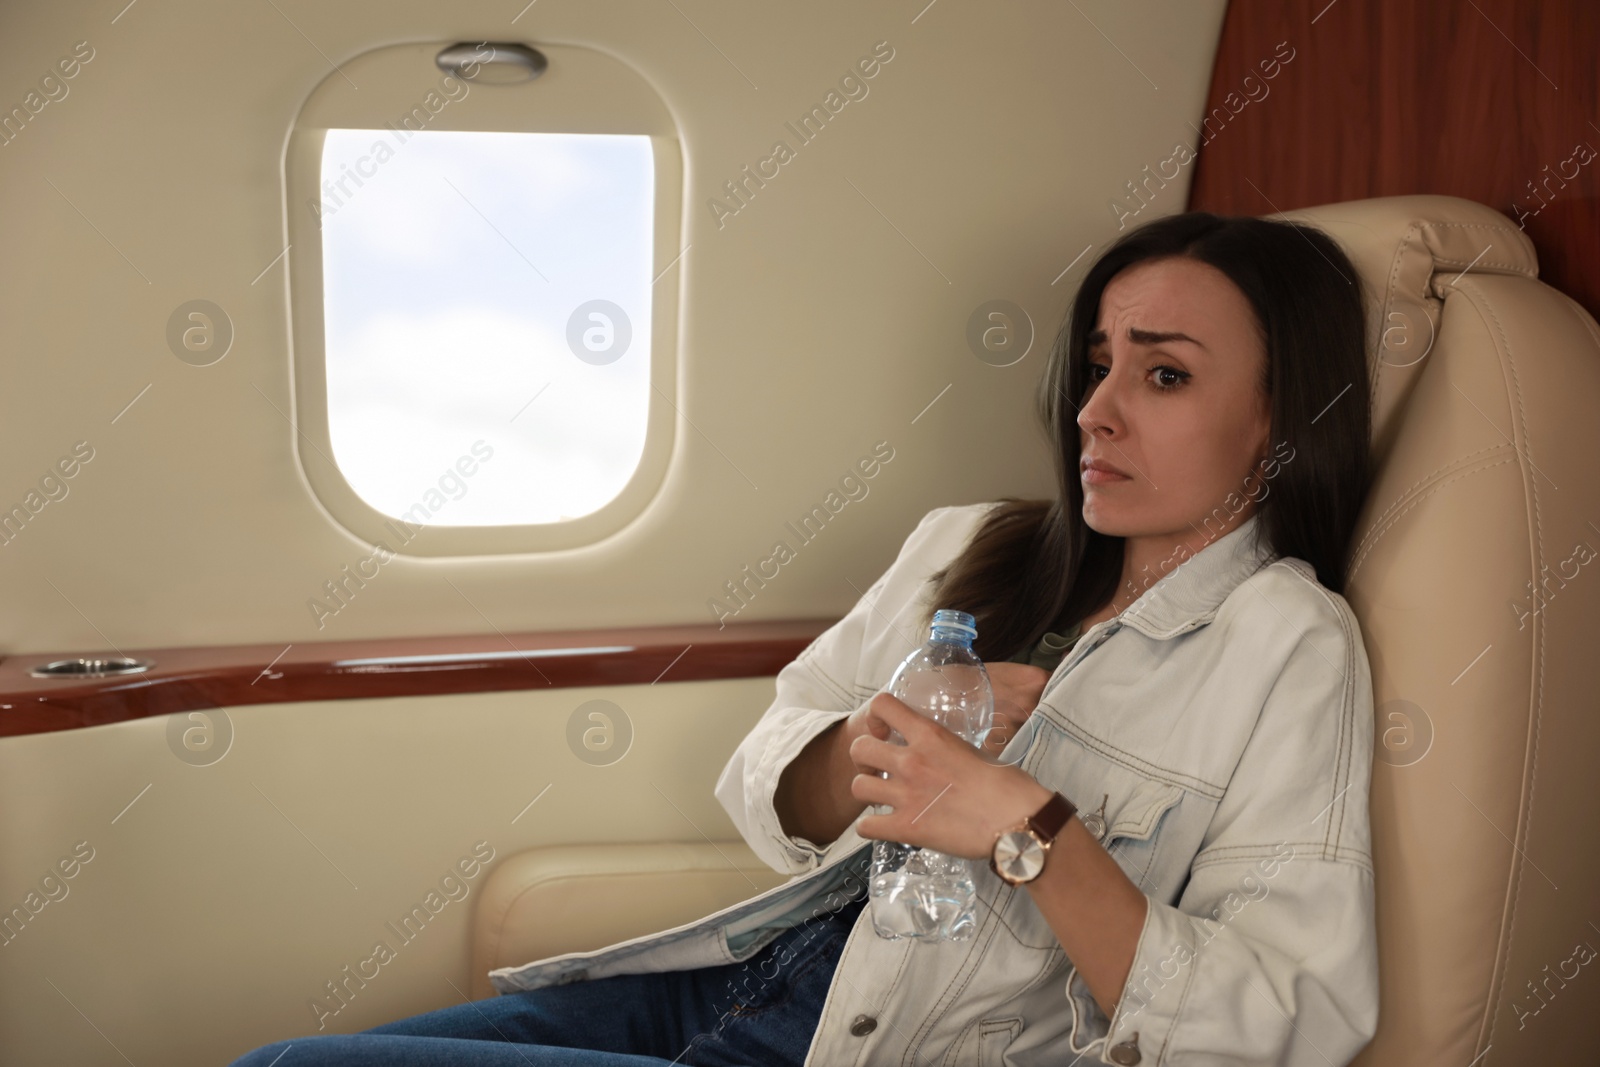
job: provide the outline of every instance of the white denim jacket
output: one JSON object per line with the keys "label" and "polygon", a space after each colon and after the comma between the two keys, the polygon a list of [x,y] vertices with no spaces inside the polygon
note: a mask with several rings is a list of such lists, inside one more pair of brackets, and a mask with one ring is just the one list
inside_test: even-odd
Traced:
{"label": "white denim jacket", "polygon": [[[1112,857],[1149,898],[1147,916],[1114,1018],[1106,1018],[1024,887],[1009,887],[976,862],[980,924],[970,941],[947,943],[881,940],[863,911],[845,945],[806,1065],[1067,1067],[1082,1054],[1115,1064],[1344,1066],[1371,1040],[1378,1019],[1378,978],[1368,811],[1374,716],[1369,666],[1356,619],[1346,601],[1318,583],[1308,563],[1255,548],[1255,516],[1185,560],[1119,615],[1088,628],[1051,675],[1036,710],[1000,755],[1073,800]],[[918,622],[931,574],[959,554],[992,503],[935,509],[922,519],[889,569],[847,614],[778,673],[774,702],[734,752],[715,786],[716,795],[753,851],[790,881],[692,923],[611,946],[490,972],[502,993],[594,977],[739,963],[778,934],[739,937],[813,899],[830,907],[846,864],[857,870],[872,846],[851,827],[826,848],[783,834],[772,803],[779,774],[813,737],[881,692],[899,661],[928,638]]]}

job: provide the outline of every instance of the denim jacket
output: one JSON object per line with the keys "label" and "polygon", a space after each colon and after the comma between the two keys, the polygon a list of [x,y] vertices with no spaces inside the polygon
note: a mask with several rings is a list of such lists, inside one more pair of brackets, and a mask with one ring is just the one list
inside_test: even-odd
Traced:
{"label": "denim jacket", "polygon": [[[980,923],[971,940],[943,943],[881,940],[864,912],[845,943],[806,1067],[884,1064],[1062,1066],[1079,1061],[1158,1065],[1344,1065],[1356,1055],[1377,1029],[1378,979],[1368,808],[1373,732],[1371,673],[1357,622],[1345,599],[1319,584],[1309,564],[1256,547],[1254,516],[1184,560],[1120,614],[1087,628],[1050,676],[1037,708],[1000,755],[1075,802],[1085,825],[1148,899],[1147,915],[1114,1017],[1102,1012],[1025,887],[1010,887],[975,862]],[[881,692],[899,662],[926,639],[919,620],[932,573],[959,555],[992,503],[935,509],[923,518],[894,562],[849,612],[778,673],[775,700],[725,765],[714,791],[751,849],[789,881],[692,923],[611,946],[492,971],[490,980],[502,993],[594,977],[740,963],[778,935],[771,923],[835,892],[846,868],[859,871],[872,845],[851,827],[826,847],[783,833],[772,803],[779,774],[813,737]]]}

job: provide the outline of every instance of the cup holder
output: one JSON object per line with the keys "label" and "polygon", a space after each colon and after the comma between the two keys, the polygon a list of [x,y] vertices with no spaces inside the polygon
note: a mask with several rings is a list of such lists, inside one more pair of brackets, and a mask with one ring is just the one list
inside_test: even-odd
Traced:
{"label": "cup holder", "polygon": [[33,668],[29,672],[32,677],[47,678],[92,678],[111,677],[141,673],[153,666],[153,661],[123,657],[108,657],[102,658],[80,657],[50,662]]}

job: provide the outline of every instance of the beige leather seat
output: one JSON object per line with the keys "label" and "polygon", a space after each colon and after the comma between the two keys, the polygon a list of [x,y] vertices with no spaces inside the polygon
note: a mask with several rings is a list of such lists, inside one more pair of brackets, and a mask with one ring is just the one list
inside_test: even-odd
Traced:
{"label": "beige leather seat", "polygon": [[[1600,963],[1587,960],[1600,945],[1600,723],[1595,694],[1600,692],[1600,525],[1600,328],[1575,302],[1538,281],[1532,244],[1504,214],[1451,196],[1411,196],[1343,203],[1283,214],[1327,230],[1350,253],[1368,293],[1377,474],[1358,533],[1348,597],[1361,622],[1374,677],[1377,738],[1372,802],[1382,993],[1378,1036],[1355,1062],[1370,1066],[1600,1063]],[[494,870],[478,906],[474,955],[475,995],[489,996],[488,969],[607,944],[691,920],[783,881],[739,842],[536,849],[511,858]]]}
{"label": "beige leather seat", "polygon": [[1455,197],[1413,196],[1345,203],[1284,214],[1326,229],[1351,255],[1373,299],[1368,346],[1373,354],[1375,478],[1357,534],[1348,598],[1360,621],[1373,672],[1377,736],[1371,798],[1382,992],[1379,1031],[1357,1062],[1368,1067],[1425,1064],[1600,1064],[1600,962],[1581,963],[1600,948],[1600,774],[1600,654],[1600,471],[1600,327],[1575,301],[1538,281],[1535,249],[1515,224],[1496,210]]}

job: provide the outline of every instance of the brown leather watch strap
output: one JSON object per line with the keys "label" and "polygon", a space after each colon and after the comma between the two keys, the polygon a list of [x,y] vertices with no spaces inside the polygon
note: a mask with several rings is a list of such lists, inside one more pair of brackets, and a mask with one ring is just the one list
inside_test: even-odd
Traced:
{"label": "brown leather watch strap", "polygon": [[1049,800],[1033,815],[1028,818],[1028,826],[1046,842],[1052,842],[1076,811],[1076,806],[1059,792],[1054,792]]}

